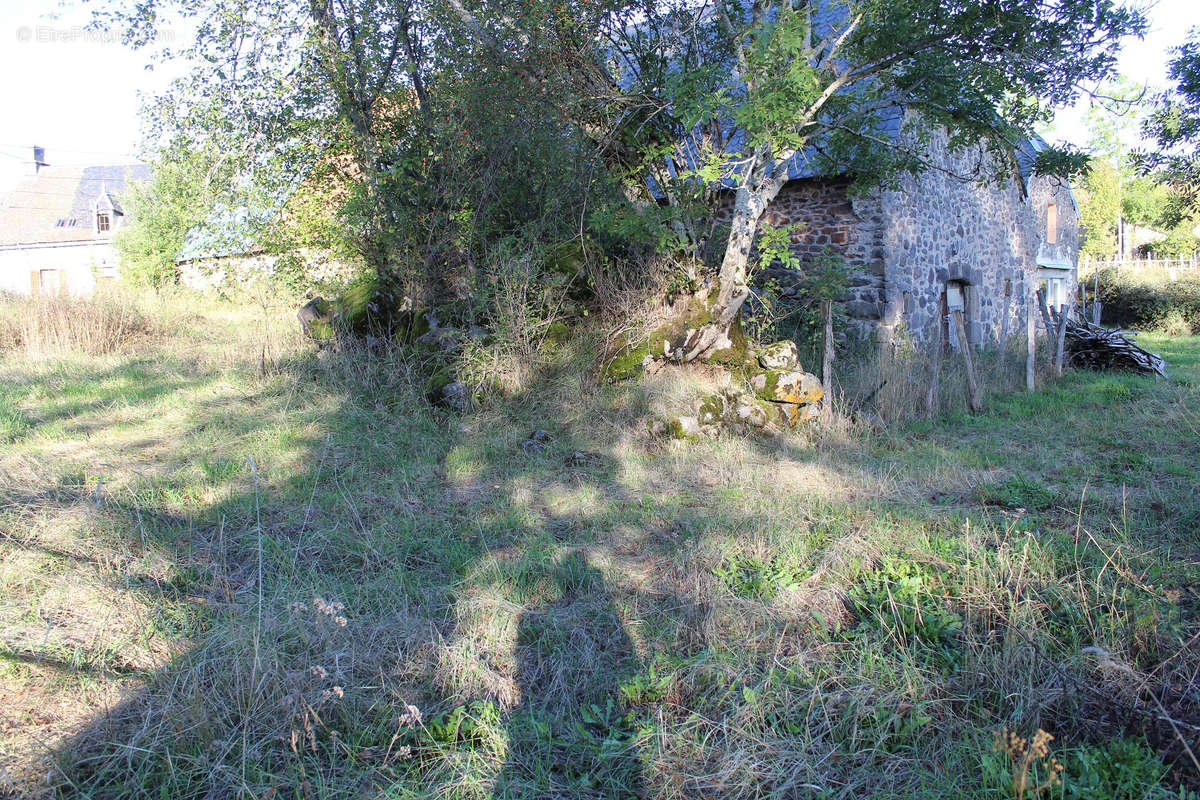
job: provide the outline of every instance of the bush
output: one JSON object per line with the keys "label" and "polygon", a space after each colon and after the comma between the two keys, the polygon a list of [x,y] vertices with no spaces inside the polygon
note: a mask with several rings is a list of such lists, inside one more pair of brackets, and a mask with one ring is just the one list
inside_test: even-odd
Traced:
{"label": "bush", "polygon": [[88,355],[102,355],[119,351],[153,331],[151,321],[131,297],[119,292],[99,292],[92,297],[82,298],[70,296],[10,297],[0,302],[0,350],[22,350],[29,355],[80,353]]}
{"label": "bush", "polygon": [[1106,324],[1160,330],[1166,333],[1187,335],[1200,329],[1200,280],[1190,278],[1171,281],[1164,276],[1158,277],[1118,274],[1114,270],[1106,269],[1100,273],[1100,299],[1103,304],[1103,319]]}

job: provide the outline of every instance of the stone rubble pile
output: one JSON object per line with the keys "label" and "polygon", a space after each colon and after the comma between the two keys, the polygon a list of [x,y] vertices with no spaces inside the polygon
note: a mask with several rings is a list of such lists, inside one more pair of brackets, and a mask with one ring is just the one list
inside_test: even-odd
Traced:
{"label": "stone rubble pile", "polygon": [[722,429],[740,435],[781,427],[794,428],[798,423],[811,421],[818,416],[823,393],[820,381],[816,376],[802,370],[795,344],[791,341],[780,341],[762,348],[742,368],[731,370],[731,385],[703,399],[688,413],[657,421],[651,426],[654,433],[684,439],[705,435],[714,435]]}

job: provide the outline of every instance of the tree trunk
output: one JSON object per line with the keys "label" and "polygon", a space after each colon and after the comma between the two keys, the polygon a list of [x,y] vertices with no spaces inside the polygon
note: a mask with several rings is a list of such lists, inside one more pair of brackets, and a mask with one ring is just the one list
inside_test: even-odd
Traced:
{"label": "tree trunk", "polygon": [[[758,179],[749,181],[739,186],[736,192],[730,232],[718,277],[718,294],[710,309],[709,322],[690,332],[684,344],[682,361],[686,362],[705,359],[730,346],[729,328],[749,294],[748,272],[751,250],[760,219],[767,206],[778,194],[784,183],[781,179],[762,174],[761,169],[757,169]],[[770,166],[775,167],[775,161],[769,161]]]}

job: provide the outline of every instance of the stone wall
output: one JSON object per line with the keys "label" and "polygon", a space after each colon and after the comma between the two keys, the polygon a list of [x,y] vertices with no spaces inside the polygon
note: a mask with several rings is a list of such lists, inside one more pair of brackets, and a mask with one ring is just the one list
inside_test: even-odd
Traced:
{"label": "stone wall", "polygon": [[[918,342],[930,339],[941,317],[942,297],[948,282],[957,281],[965,290],[968,340],[980,347],[998,342],[1007,310],[1010,336],[1024,329],[1026,302],[1046,277],[1063,279],[1064,295],[1073,297],[1078,243],[1078,215],[1068,187],[1053,179],[1032,176],[1025,181],[1015,174],[1005,185],[985,185],[956,177],[975,174],[984,155],[979,147],[955,153],[948,151],[946,135],[933,135],[929,151],[934,168],[902,179],[898,188],[863,198],[850,197],[847,180],[798,180],[786,185],[764,217],[767,225],[803,224],[793,236],[792,249],[804,264],[817,258],[828,249],[844,257],[857,271],[845,300],[848,314],[859,323],[860,333],[887,341],[902,331]],[[1047,243],[1047,206],[1057,204],[1058,243]],[[770,270],[770,274],[786,284],[790,277],[786,270]],[[954,344],[954,333],[943,328],[943,333]],[[1006,303],[1006,287],[1012,294]]]}

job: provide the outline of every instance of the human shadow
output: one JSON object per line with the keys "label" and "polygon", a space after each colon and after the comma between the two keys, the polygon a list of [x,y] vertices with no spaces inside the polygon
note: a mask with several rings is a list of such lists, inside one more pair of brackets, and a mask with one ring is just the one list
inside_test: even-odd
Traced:
{"label": "human shadow", "polygon": [[633,644],[618,615],[613,593],[608,589],[601,571],[591,564],[585,552],[575,549],[562,558],[551,573],[557,598],[522,612],[518,618],[516,641],[517,682],[521,701],[508,715],[505,726],[508,739],[507,759],[495,787],[495,798],[636,798],[645,796],[641,766],[634,744],[633,718],[621,696],[621,685],[641,671]]}

